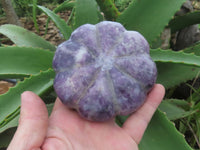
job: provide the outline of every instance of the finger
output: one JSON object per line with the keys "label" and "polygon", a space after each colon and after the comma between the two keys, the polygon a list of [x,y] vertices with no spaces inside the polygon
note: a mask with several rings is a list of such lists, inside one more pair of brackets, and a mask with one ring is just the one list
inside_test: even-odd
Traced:
{"label": "finger", "polygon": [[59,98],[57,98],[54,105],[52,112],[52,114],[57,113],[59,113],[60,115],[60,113],[64,115],[68,115],[66,116],[70,115],[69,116],[73,115],[77,115],[77,112],[73,110],[75,109],[68,108],[65,104],[62,103],[62,102]]}
{"label": "finger", "polygon": [[54,111],[62,109],[66,109],[66,107],[59,98],[57,98],[54,105],[53,110]]}
{"label": "finger", "polygon": [[163,86],[157,83],[149,94],[146,100],[146,101],[141,108],[129,117],[125,123],[124,122],[123,128],[135,141],[138,145],[142,137],[147,126],[158,106],[162,100],[164,96],[165,92],[165,90]]}
{"label": "finger", "polygon": [[19,124],[18,128],[8,148],[8,150],[15,150],[16,148],[19,150],[38,150],[40,146],[41,146],[45,137],[48,124],[48,114],[47,109],[43,101],[35,94],[31,92],[27,91],[28,92],[24,92],[21,96],[21,108]]}
{"label": "finger", "polygon": [[61,127],[59,128],[64,128],[66,127],[68,123],[80,121],[80,116],[79,118],[78,112],[74,111],[73,109],[69,108],[64,104],[62,102],[59,98],[57,98],[54,105],[52,112],[49,119],[49,126],[56,126],[54,125]]}

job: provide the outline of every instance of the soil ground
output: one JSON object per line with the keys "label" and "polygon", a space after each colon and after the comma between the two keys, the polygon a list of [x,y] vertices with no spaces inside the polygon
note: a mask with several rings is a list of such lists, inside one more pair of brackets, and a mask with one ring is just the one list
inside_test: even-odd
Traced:
{"label": "soil ground", "polygon": [[[20,22],[21,22],[23,27],[28,30],[33,32],[37,34],[45,39],[55,45],[57,45],[64,41],[61,34],[60,34],[58,29],[52,21],[50,21],[48,27],[47,34],[45,34],[46,23],[47,21],[47,17],[46,15],[42,13],[42,14],[37,16],[37,23],[39,28],[39,32],[37,32],[36,28],[34,26],[34,21],[33,23],[32,19],[24,17],[20,18]],[[10,45],[13,44],[9,39],[2,35],[0,35],[0,40],[2,44]],[[70,13],[69,11],[64,11],[66,12],[58,13],[58,14],[60,17],[66,21],[67,21],[68,17],[69,17]],[[6,17],[1,17],[0,20],[0,25],[7,24]]]}

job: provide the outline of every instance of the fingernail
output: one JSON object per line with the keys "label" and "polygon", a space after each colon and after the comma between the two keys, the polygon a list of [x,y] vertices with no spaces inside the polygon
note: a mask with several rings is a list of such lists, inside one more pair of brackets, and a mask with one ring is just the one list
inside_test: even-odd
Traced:
{"label": "fingernail", "polygon": [[30,97],[35,95],[34,94],[34,93],[30,91],[24,91],[21,95],[21,100],[24,101],[24,100],[27,101],[31,100]]}

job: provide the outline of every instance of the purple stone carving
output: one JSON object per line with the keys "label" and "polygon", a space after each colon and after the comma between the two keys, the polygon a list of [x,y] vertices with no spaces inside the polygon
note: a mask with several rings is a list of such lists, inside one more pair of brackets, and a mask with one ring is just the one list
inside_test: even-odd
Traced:
{"label": "purple stone carving", "polygon": [[76,109],[80,116],[88,120],[95,121],[106,121],[118,115],[127,115],[136,111],[144,102],[148,93],[156,82],[157,75],[157,71],[155,63],[152,60],[149,54],[149,47],[148,43],[142,35],[135,31],[127,31],[120,23],[108,21],[104,21],[95,25],[87,24],[81,26],[74,31],[69,39],[58,46],[53,61],[53,67],[56,73],[56,76],[54,82],[54,88],[58,96],[64,104],[65,104],[70,108]]}

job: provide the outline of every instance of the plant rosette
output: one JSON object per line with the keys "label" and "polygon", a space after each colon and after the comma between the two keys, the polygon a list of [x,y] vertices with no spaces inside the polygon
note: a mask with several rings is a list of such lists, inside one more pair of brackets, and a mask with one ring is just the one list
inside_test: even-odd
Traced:
{"label": "plant rosette", "polygon": [[118,115],[127,115],[136,111],[144,102],[148,93],[152,88],[156,81],[157,75],[157,70],[156,65],[152,60],[149,54],[149,45],[145,38],[139,33],[135,31],[127,31],[120,23],[108,21],[104,21],[95,25],[87,24],[81,26],[74,31],[69,39],[58,46],[53,61],[53,67],[56,73],[56,76],[54,82],[54,88],[61,101],[70,108],[74,109],[85,119],[93,121],[106,121]]}

